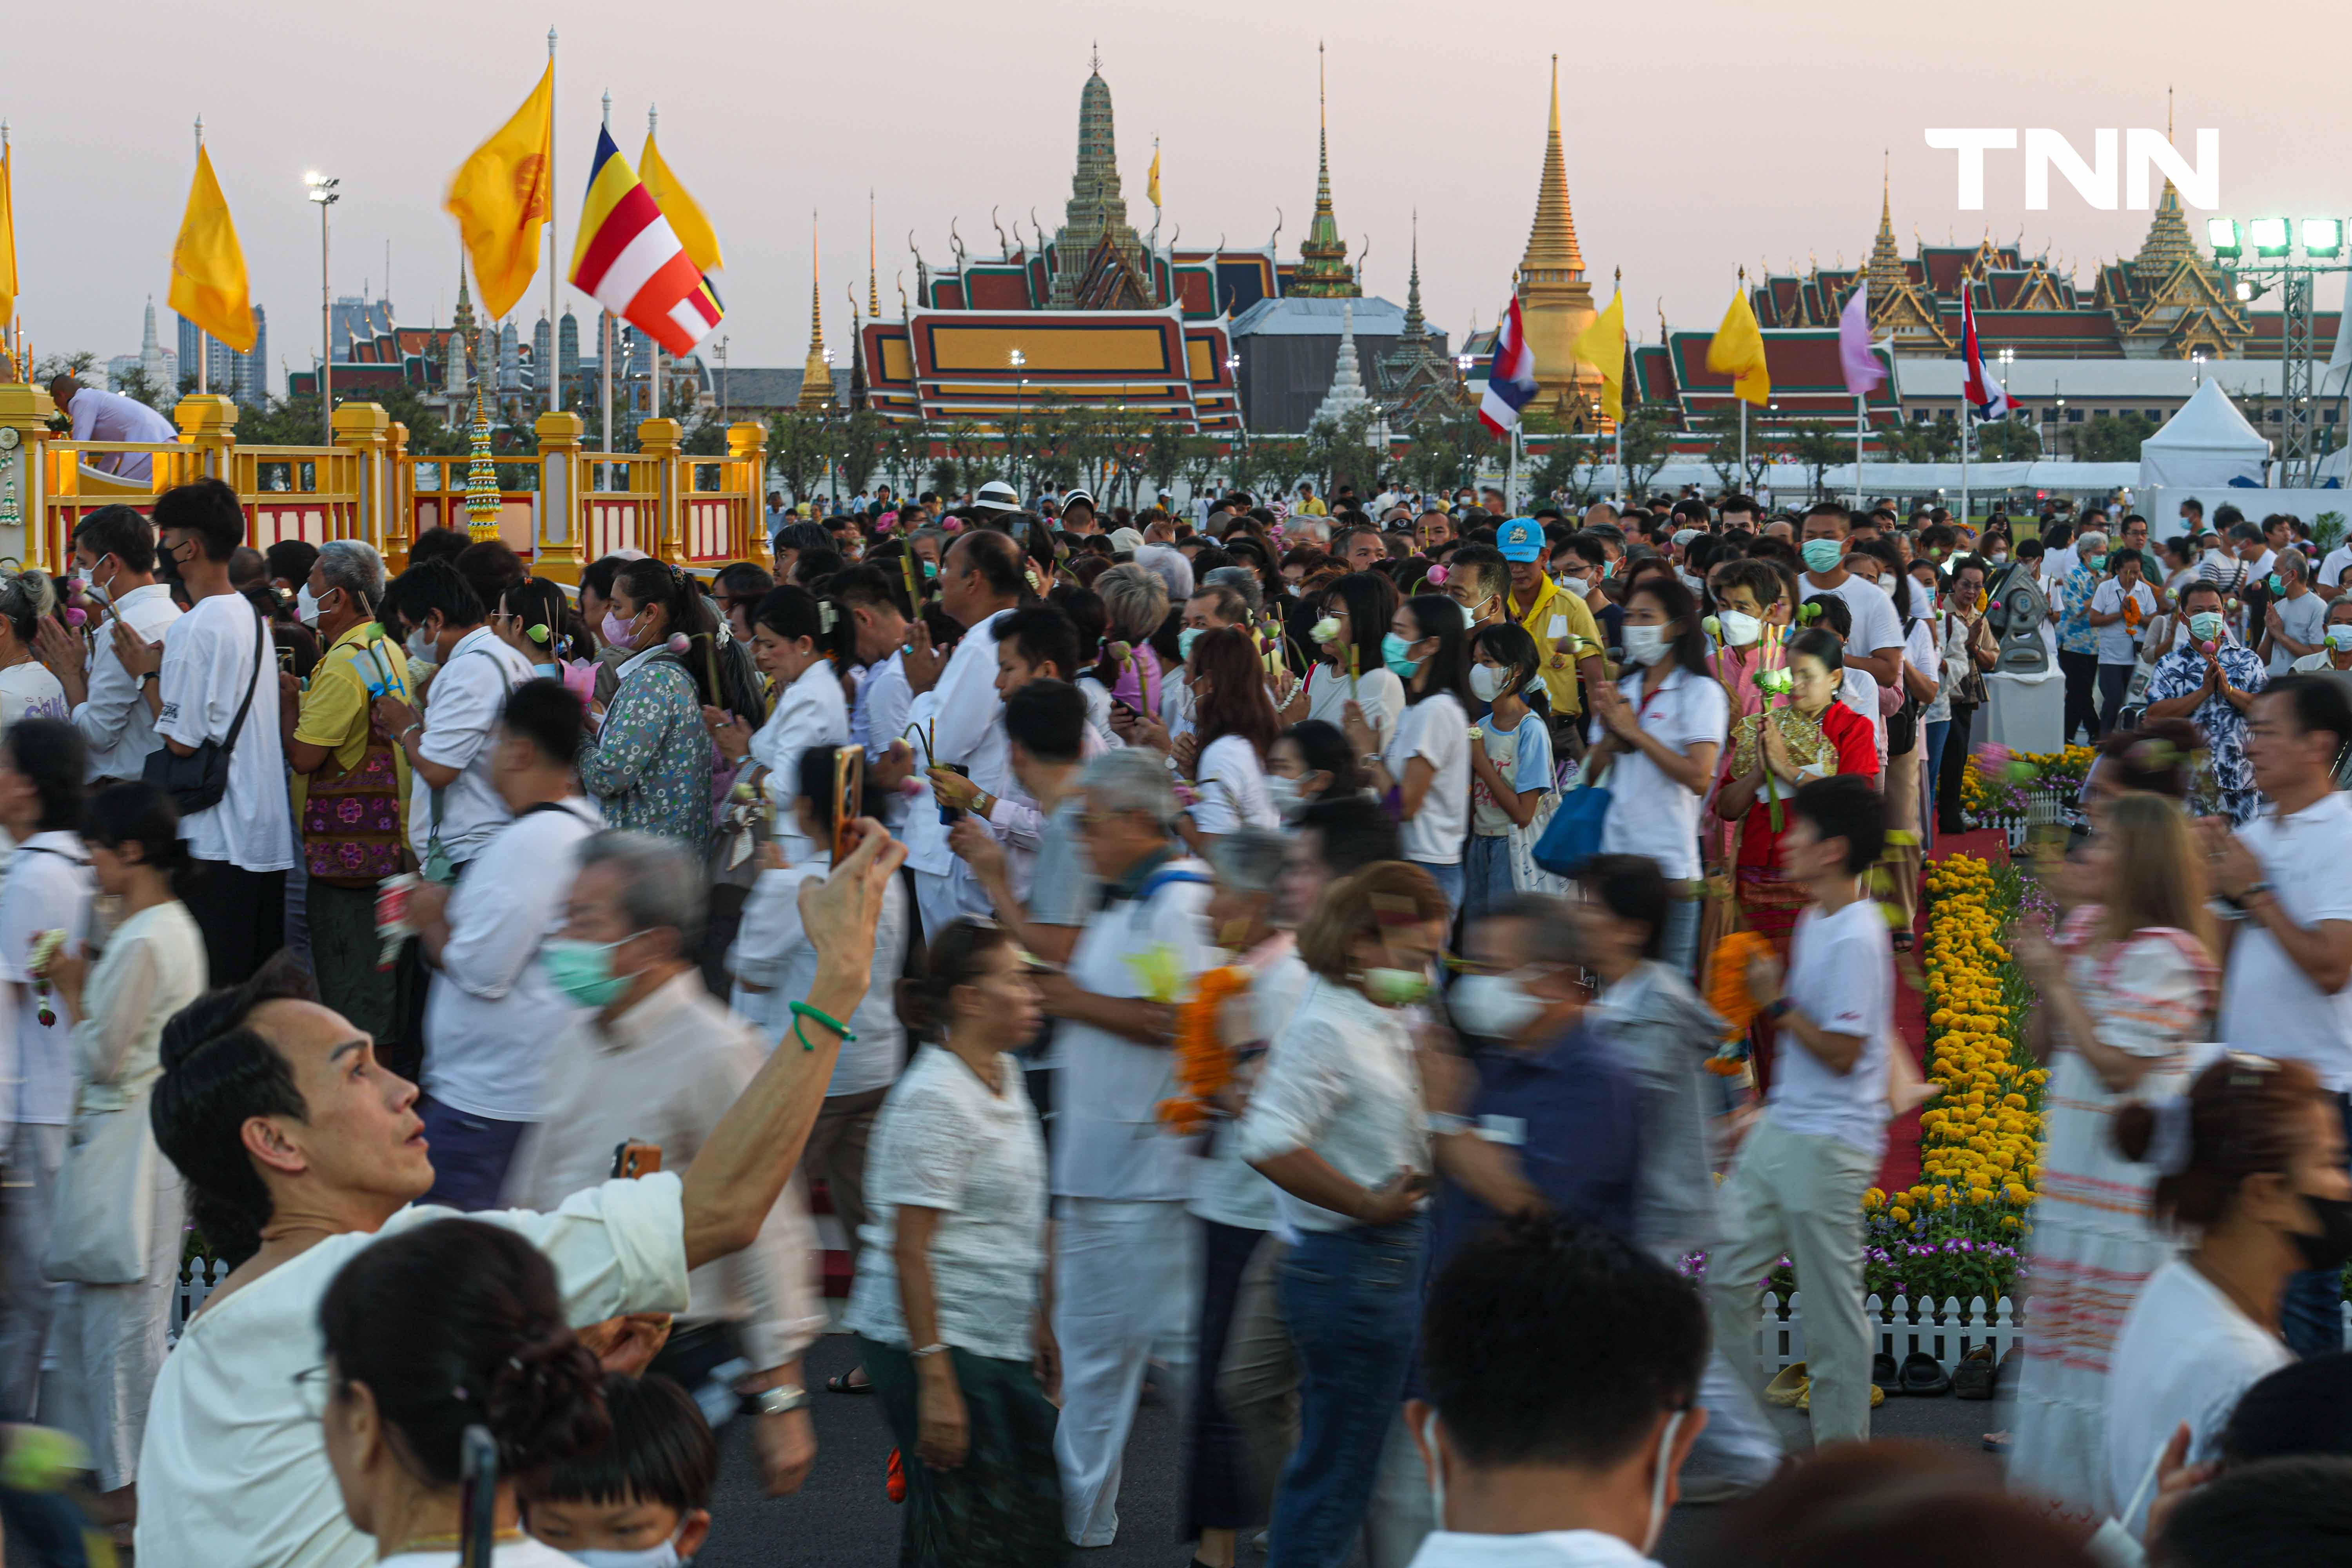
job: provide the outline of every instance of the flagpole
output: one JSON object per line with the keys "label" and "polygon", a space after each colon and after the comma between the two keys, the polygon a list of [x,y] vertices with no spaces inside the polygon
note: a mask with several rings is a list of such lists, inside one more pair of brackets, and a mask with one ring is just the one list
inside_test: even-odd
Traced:
{"label": "flagpole", "polygon": [[[601,420],[605,453],[616,451],[613,427],[614,368],[613,364],[614,334],[611,311],[600,303],[600,363],[602,386]],[[603,96],[603,128],[609,134],[610,94],[608,89]]]}
{"label": "flagpole", "polygon": [[[198,353],[197,394],[202,395],[208,392],[208,335],[200,325],[196,339]],[[194,122],[194,145],[197,155],[201,158],[203,148],[203,121],[200,113]]]}
{"label": "flagpole", "polygon": [[1964,389],[1959,412],[1961,442],[1960,446],[1961,466],[1960,505],[1959,526],[1967,526],[1969,514],[1969,438],[1972,416]]}
{"label": "flagpole", "polygon": [[560,283],[562,265],[558,229],[560,200],[556,182],[555,73],[557,30],[551,26],[548,33],[550,98],[550,126],[548,148],[549,304],[548,314],[550,328],[549,363],[540,367],[540,374],[547,379],[549,412],[561,411],[562,399],[560,368]]}
{"label": "flagpole", "polygon": [[1855,398],[1856,413],[1855,461],[1851,510],[1859,514],[1862,502],[1862,469],[1866,416],[1866,400],[1864,395],[1857,394]]}

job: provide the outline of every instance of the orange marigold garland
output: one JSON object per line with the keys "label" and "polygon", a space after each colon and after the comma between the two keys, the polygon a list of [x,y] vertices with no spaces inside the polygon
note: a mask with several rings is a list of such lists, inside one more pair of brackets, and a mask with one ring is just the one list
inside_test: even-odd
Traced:
{"label": "orange marigold garland", "polygon": [[1771,956],[1770,940],[1755,931],[1740,931],[1724,934],[1709,955],[1706,974],[1705,997],[1707,1005],[1727,1021],[1726,1041],[1730,1042],[1706,1064],[1708,1070],[1726,1076],[1737,1075],[1743,1066],[1743,1055],[1738,1043],[1748,1031],[1758,1009],[1747,984],[1748,964],[1756,958]]}
{"label": "orange marigold garland", "polygon": [[1252,973],[1243,966],[1224,966],[1201,973],[1194,994],[1177,1008],[1174,1030],[1175,1072],[1181,1092],[1159,1103],[1157,1116],[1181,1134],[1201,1131],[1210,1121],[1214,1100],[1233,1079],[1234,1050],[1221,1037],[1220,1024],[1224,1003],[1248,989]]}

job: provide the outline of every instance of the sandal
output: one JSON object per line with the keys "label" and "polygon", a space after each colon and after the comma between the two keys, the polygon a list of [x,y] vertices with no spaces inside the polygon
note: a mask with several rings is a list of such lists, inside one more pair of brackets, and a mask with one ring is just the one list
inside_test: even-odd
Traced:
{"label": "sandal", "polygon": [[[1883,1405],[1887,1396],[1886,1390],[1874,1382],[1871,1387],[1869,1408],[1874,1410]],[[1800,1394],[1794,1408],[1801,1412],[1810,1412],[1811,1387],[1809,1380],[1804,1391]]]}
{"label": "sandal", "polygon": [[1990,1400],[1994,1395],[1998,1369],[1989,1344],[1979,1344],[1966,1352],[1951,1377],[1953,1391],[1960,1399]]}
{"label": "sandal", "polygon": [[872,1394],[871,1381],[851,1383],[850,1379],[862,1373],[862,1367],[856,1367],[847,1372],[831,1376],[826,1380],[825,1386],[829,1392],[841,1394],[864,1395]]}
{"label": "sandal", "polygon": [[1900,1373],[1895,1360],[1889,1354],[1884,1352],[1874,1353],[1872,1368],[1872,1381],[1874,1386],[1889,1395],[1897,1394],[1903,1392],[1900,1382]]}
{"label": "sandal", "polygon": [[1763,1397],[1767,1404],[1784,1408],[1797,1408],[1809,1387],[1810,1381],[1805,1362],[1796,1362],[1785,1368],[1769,1382],[1764,1391]]}
{"label": "sandal", "polygon": [[1907,1396],[1936,1397],[1950,1394],[1953,1390],[1952,1379],[1935,1357],[1927,1352],[1912,1352],[1902,1364],[1898,1392]]}

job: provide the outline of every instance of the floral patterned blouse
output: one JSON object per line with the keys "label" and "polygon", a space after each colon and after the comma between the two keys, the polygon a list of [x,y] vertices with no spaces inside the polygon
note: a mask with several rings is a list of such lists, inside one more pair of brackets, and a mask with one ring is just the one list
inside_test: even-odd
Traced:
{"label": "floral patterned blouse", "polygon": [[[2240,826],[2254,817],[2262,802],[2245,751],[2247,718],[2218,690],[2200,705],[2190,717],[2207,741],[2209,763],[2194,775],[2189,805],[2192,816],[2221,815]],[[2151,704],[2190,695],[2203,687],[2209,670],[2204,654],[2186,646],[2166,655],[2155,667],[2145,698]],[[2231,684],[2242,692],[2261,692],[2268,683],[2269,674],[2261,658],[2231,637],[2221,645],[2216,657]]]}
{"label": "floral patterned blouse", "polygon": [[2063,614],[2058,626],[2058,637],[2062,651],[2090,655],[2097,652],[2097,630],[2088,620],[2092,599],[2107,573],[2080,563],[2070,571],[2063,583]]}
{"label": "floral patterned blouse", "polygon": [[584,746],[578,766],[583,786],[600,804],[606,826],[637,830],[676,840],[698,858],[708,855],[712,828],[712,747],[692,676],[665,650],[649,650],[626,663],[599,731]]}

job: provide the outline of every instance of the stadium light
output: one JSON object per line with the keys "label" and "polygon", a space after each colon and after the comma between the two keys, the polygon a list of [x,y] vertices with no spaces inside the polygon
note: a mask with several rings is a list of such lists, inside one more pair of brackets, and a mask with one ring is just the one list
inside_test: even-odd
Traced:
{"label": "stadium light", "polygon": [[2308,256],[2320,258],[2334,258],[2342,250],[2343,225],[2341,220],[2333,218],[2304,218],[2301,223],[2301,237],[2303,247]]}
{"label": "stadium light", "polygon": [[2232,218],[2218,217],[2208,220],[2209,241],[2217,259],[2234,259],[2242,253],[2238,223]]}
{"label": "stadium light", "polygon": [[2251,220],[2247,226],[2249,239],[2257,256],[2273,258],[2286,255],[2291,247],[2291,226],[2285,217],[2263,217]]}

